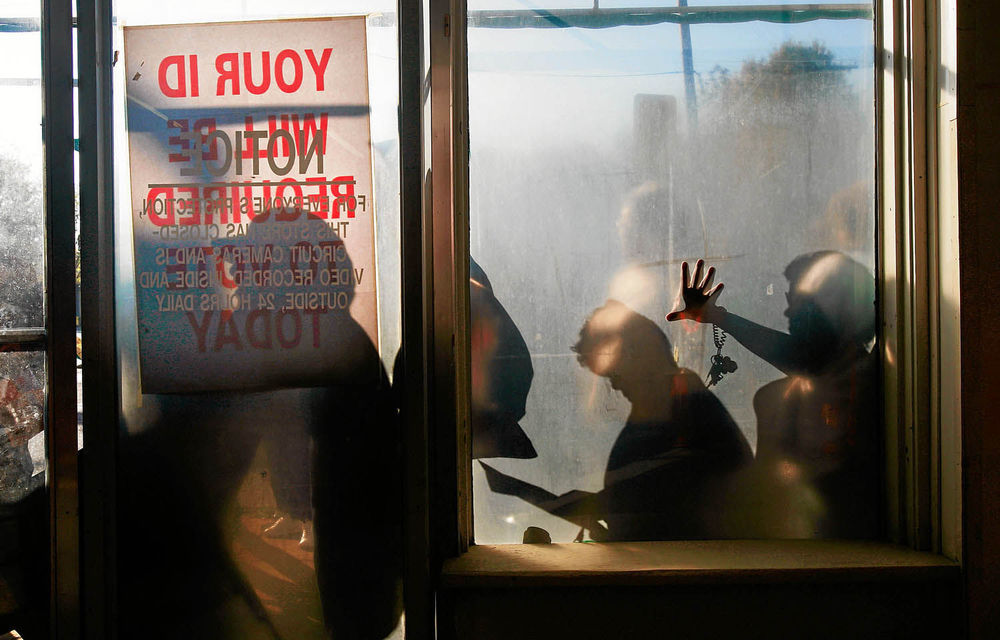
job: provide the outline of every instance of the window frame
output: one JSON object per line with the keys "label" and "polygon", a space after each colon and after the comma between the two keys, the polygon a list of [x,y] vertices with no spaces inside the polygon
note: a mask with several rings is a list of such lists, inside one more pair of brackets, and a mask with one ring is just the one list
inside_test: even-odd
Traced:
{"label": "window frame", "polygon": [[[72,4],[69,0],[41,0],[37,27],[40,35],[41,73],[42,194],[44,241],[44,319],[43,326],[0,331],[0,346],[3,350],[44,352],[46,389],[44,408],[45,453],[47,466],[45,482],[48,503],[49,553],[45,570],[49,586],[48,614],[52,636],[72,638],[79,634],[79,487],[77,472],[76,274],[75,258],[73,69]],[[33,20],[28,20],[28,29],[34,30]]]}
{"label": "window frame", "polygon": [[[955,55],[954,3],[950,0],[875,0],[876,73],[877,274],[884,397],[885,518],[886,542],[936,554],[944,567],[961,559],[961,460],[956,151],[954,147]],[[431,174],[435,176],[432,218],[435,226],[433,251],[434,361],[430,366],[433,384],[439,390],[430,420],[448,433],[430,441],[437,483],[431,489],[448,495],[438,524],[451,537],[437,545],[437,563],[446,563],[441,583],[454,590],[474,584],[484,575],[472,567],[486,555],[498,584],[519,571],[516,545],[504,545],[507,555],[481,548],[467,554],[472,538],[468,397],[469,311],[465,272],[468,261],[468,106],[465,39],[465,0],[432,0],[430,4],[432,133]],[[791,547],[778,539],[769,543],[778,557]],[[588,571],[589,567],[565,567],[565,572]]]}
{"label": "window frame", "polygon": [[48,483],[52,553],[51,568],[51,611],[54,635],[71,638],[79,634],[80,588],[79,578],[80,554],[79,537],[80,533],[77,452],[76,358],[75,196],[74,192],[73,33],[72,4],[70,0],[43,0],[41,21],[44,169],[44,195],[46,226],[46,292],[47,376],[48,380],[46,440],[49,469]]}
{"label": "window frame", "polygon": [[114,163],[112,69],[114,56],[113,49],[112,0],[77,0],[77,25],[80,153],[79,180],[81,287],[82,374],[83,380],[83,431],[86,454],[80,464],[80,492],[82,527],[79,544],[84,551],[79,567],[81,624],[83,638],[114,638],[118,634],[115,626],[116,526],[115,498],[120,384],[115,333]]}
{"label": "window frame", "polygon": [[961,560],[961,481],[960,346],[958,316],[960,310],[957,229],[957,168],[954,125],[956,33],[953,20],[954,4],[948,0],[882,0],[877,4],[876,41],[879,49],[876,91],[881,98],[877,110],[878,228],[880,307],[884,345],[882,360],[884,395],[887,538],[893,542]]}
{"label": "window frame", "polygon": [[[116,336],[113,75],[115,60],[113,14],[113,0],[77,0],[77,15],[79,95],[81,316],[83,339],[83,427],[86,450],[76,475],[76,432],[74,427],[72,480],[82,520],[75,532],[66,530],[73,543],[53,550],[55,561],[65,565],[65,579],[71,589],[65,610],[53,618],[56,637],[117,638],[116,475],[121,383]],[[421,637],[419,629],[433,629],[433,592],[428,550],[433,538],[428,510],[430,469],[425,455],[431,403],[429,361],[431,310],[424,297],[431,289],[429,234],[431,230],[429,170],[429,100],[427,92],[427,30],[425,3],[420,0],[398,0],[397,20],[399,53],[400,113],[412,116],[400,119],[401,276],[403,329],[402,377],[406,380],[402,410],[409,426],[405,436],[407,490],[405,590],[406,628],[407,637]],[[72,185],[72,137],[61,152],[70,160],[70,189]],[[59,390],[60,395],[73,392],[73,427],[76,423],[75,378],[73,387]],[[70,110],[69,126],[72,132],[72,94],[61,102]],[[62,0],[69,21],[70,0]]]}
{"label": "window frame", "polygon": [[78,638],[80,631],[80,486],[78,474],[76,308],[76,246],[74,176],[74,135],[73,4],[68,0],[42,0],[37,26],[40,37],[41,59],[41,129],[43,152],[42,190],[44,241],[44,326],[0,331],[0,348],[18,351],[44,351],[46,377],[45,426],[46,484],[50,550],[44,570],[49,584],[48,616],[51,633],[54,637]]}
{"label": "window frame", "polygon": [[[67,638],[81,637],[101,639],[117,637],[117,516],[116,505],[118,440],[121,423],[121,374],[118,358],[115,300],[115,192],[113,67],[118,60],[114,47],[113,0],[76,0],[78,15],[73,24],[78,33],[80,191],[81,323],[83,334],[83,426],[86,454],[80,460],[78,496],[82,521],[71,548],[54,554],[76,561],[67,571],[67,579],[75,579],[74,609],[63,615]],[[419,264],[424,258],[420,245],[424,224],[421,199],[416,200],[417,210],[412,209],[414,178],[419,192],[424,130],[418,119],[404,121],[400,118],[400,131],[402,284],[403,300],[419,300],[424,287]],[[399,31],[400,63],[400,109],[413,94],[403,92],[417,76],[424,42],[420,38],[420,4],[401,3]],[[418,613],[430,611],[430,588],[425,585],[430,574],[417,563],[409,562],[405,581],[416,581],[418,588],[408,590],[406,606],[415,611],[406,617],[406,625],[425,624]],[[423,328],[419,303],[403,303],[404,335],[410,336],[409,344],[420,345]],[[407,521],[409,554],[426,556],[426,534],[420,535],[420,517],[410,517]],[[420,372],[425,360],[419,349],[404,361],[404,371],[413,366],[417,373],[406,380],[423,384],[425,379]],[[407,450],[422,451],[424,441],[417,430],[408,433]],[[421,456],[410,456],[406,462],[408,478],[419,473]],[[416,384],[408,384],[408,390],[418,401],[417,414],[428,406]],[[420,482],[409,486],[412,504],[421,502]],[[72,187],[72,137],[66,155],[70,160],[70,182]],[[72,96],[62,101],[72,113]],[[73,452],[76,456],[76,433],[73,429]],[[413,166],[412,149],[419,151]],[[417,594],[427,594],[422,603]]]}
{"label": "window frame", "polygon": [[[877,143],[880,281],[883,339],[889,353],[899,354],[884,366],[886,402],[887,522],[890,541],[961,559],[961,498],[957,259],[957,226],[953,105],[942,108],[941,95],[954,99],[954,74],[947,71],[955,56],[954,8],[951,0],[876,0],[878,121]],[[403,309],[403,413],[407,426],[406,631],[414,639],[434,637],[434,592],[444,581],[460,585],[454,562],[442,577],[441,568],[447,558],[463,558],[472,540],[469,419],[468,182],[468,118],[465,0],[399,0],[401,222]],[[80,184],[85,437],[88,455],[76,474],[75,342],[72,297],[63,290],[72,279],[72,191],[47,189],[49,349],[53,548],[53,621],[69,637],[78,636],[81,610],[85,637],[114,637],[114,468],[118,410],[116,361],[114,313],[111,105],[111,0],[78,0],[80,109]],[[46,185],[73,185],[71,4],[66,0],[44,0],[46,63]],[[77,498],[83,503],[82,523],[76,520]]]}

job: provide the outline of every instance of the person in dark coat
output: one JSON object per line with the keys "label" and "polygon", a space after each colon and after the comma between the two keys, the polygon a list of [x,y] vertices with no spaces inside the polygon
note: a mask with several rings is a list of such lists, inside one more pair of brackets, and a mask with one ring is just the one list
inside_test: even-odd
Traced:
{"label": "person in dark coat", "polygon": [[668,338],[652,321],[612,299],[594,312],[580,330],[580,338],[573,348],[581,364],[608,381],[631,402],[631,411],[612,448],[604,475],[604,488],[598,493],[574,491],[558,496],[505,475],[485,465],[488,481],[495,492],[518,495],[550,512],[580,525],[596,540],[632,541],[643,540],[700,539],[715,537],[714,524],[724,500],[730,476],[752,461],[750,446],[724,407],[694,373],[677,367]]}
{"label": "person in dark coat", "polygon": [[471,372],[471,413],[473,458],[533,458],[537,456],[536,450],[518,421],[525,416],[527,399],[533,376],[530,354],[521,333],[501,303],[494,295],[491,283],[483,270],[475,261],[470,259]]}

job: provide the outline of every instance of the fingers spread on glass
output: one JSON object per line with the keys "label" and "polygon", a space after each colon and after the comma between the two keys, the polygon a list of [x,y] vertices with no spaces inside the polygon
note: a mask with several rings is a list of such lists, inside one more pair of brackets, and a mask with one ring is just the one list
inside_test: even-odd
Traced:
{"label": "fingers spread on glass", "polygon": [[682,274],[680,292],[673,311],[667,314],[666,319],[672,321],[683,319],[690,319],[700,322],[711,322],[720,309],[717,305],[717,300],[724,288],[723,282],[712,288],[716,273],[715,267],[708,267],[706,272],[704,260],[698,259],[692,275],[689,265],[686,261],[682,263]]}

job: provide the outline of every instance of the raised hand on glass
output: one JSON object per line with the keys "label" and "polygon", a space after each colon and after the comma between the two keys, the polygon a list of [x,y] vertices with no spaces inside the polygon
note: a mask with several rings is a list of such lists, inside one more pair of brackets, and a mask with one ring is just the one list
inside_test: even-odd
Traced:
{"label": "raised hand on glass", "polygon": [[677,306],[684,305],[665,315],[668,321],[674,321],[684,319],[694,320],[701,323],[718,323],[726,312],[725,308],[718,305],[717,301],[724,288],[722,283],[712,287],[716,271],[715,267],[710,267],[702,280],[702,275],[705,265],[704,260],[698,259],[692,278],[689,266],[686,261],[682,263],[682,278]]}

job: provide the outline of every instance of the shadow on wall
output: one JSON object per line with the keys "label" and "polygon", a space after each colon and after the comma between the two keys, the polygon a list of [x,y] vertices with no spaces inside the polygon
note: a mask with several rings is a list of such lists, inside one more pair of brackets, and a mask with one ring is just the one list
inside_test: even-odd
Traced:
{"label": "shadow on wall", "polygon": [[[119,610],[122,638],[287,638],[287,613],[312,615],[311,629],[320,637],[385,638],[396,628],[401,612],[401,532],[402,498],[400,430],[389,382],[374,344],[346,308],[324,310],[321,329],[340,342],[339,356],[324,364],[310,361],[275,362],[283,367],[285,388],[261,391],[143,396],[143,402],[155,405],[159,416],[143,431],[121,437],[118,487]],[[259,532],[274,520],[250,520],[242,514],[236,498],[262,442],[270,459],[274,494],[284,496],[277,506],[313,521],[315,553],[293,541],[267,541]],[[319,610],[307,600],[318,589]],[[275,574],[294,583],[283,590]],[[260,528],[248,534],[248,525]],[[276,600],[267,595],[286,594]]]}

